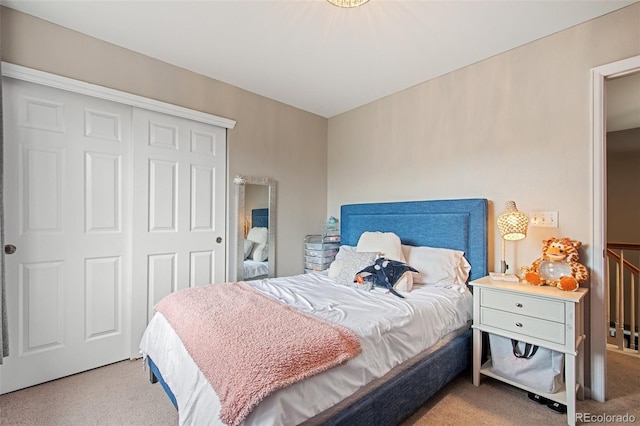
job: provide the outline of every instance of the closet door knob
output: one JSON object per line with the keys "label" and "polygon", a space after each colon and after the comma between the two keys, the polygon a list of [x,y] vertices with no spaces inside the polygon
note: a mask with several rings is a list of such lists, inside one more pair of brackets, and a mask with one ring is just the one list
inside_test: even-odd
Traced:
{"label": "closet door knob", "polygon": [[10,255],[15,253],[17,249],[16,246],[11,244],[7,244],[4,248],[5,254]]}
{"label": "closet door knob", "polygon": [[221,237],[217,237],[216,240],[217,243],[221,243],[222,242],[222,238]]}

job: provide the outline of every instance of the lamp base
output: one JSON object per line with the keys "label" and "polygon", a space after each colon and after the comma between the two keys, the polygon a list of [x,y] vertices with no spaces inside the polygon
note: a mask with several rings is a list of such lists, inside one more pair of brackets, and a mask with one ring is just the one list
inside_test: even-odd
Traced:
{"label": "lamp base", "polygon": [[495,281],[514,282],[516,283],[520,281],[520,280],[516,275],[512,274],[501,273],[493,272],[489,272],[491,280]]}
{"label": "lamp base", "polygon": [[[504,274],[508,270],[508,266],[505,260],[502,260],[501,261],[501,268],[500,272]],[[504,259],[504,255],[503,258]]]}

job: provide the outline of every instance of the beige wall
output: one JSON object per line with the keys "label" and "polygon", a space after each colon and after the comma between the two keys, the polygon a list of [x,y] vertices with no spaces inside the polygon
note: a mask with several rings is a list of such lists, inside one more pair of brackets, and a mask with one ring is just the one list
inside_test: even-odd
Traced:
{"label": "beige wall", "polygon": [[[591,73],[591,68],[640,54],[640,2],[628,7],[413,87],[330,119],[328,134],[328,215],[339,215],[339,208],[343,203],[480,197],[489,199],[489,269],[499,270],[500,242],[495,223],[507,200],[515,200],[521,212],[559,211],[559,228],[530,228],[526,240],[507,243],[507,259],[512,273],[540,256],[542,239],[552,236],[565,236],[583,241],[582,262],[589,265],[592,257],[592,212]],[[585,381],[590,386],[590,346],[587,342]],[[587,304],[586,332],[589,336],[589,308]]]}
{"label": "beige wall", "polygon": [[[282,276],[303,272],[302,242],[305,234],[312,232],[325,220],[326,205],[327,137],[327,123],[326,119],[128,50],[104,42],[7,8],[2,8],[2,60],[24,66],[96,84],[236,120],[237,124],[228,134],[228,176],[243,175],[272,177],[278,184],[278,223],[277,273]],[[229,186],[231,200],[236,189],[229,178]]]}
{"label": "beige wall", "polygon": [[344,203],[478,197],[490,199],[489,270],[499,269],[500,246],[494,219],[503,211],[505,200],[515,200],[520,210],[525,212],[554,210],[559,212],[559,228],[530,228],[527,239],[516,243],[507,243],[507,260],[513,270],[530,263],[540,255],[542,239],[551,236],[566,236],[583,241],[586,246],[585,257],[590,256],[592,196],[591,177],[592,170],[590,68],[640,54],[640,2],[631,6],[405,90],[359,108],[329,119],[328,215],[339,215],[339,206]]}
{"label": "beige wall", "polygon": [[622,150],[618,151],[608,150],[607,155],[607,228],[608,240],[617,242],[640,243],[640,172],[640,128],[607,133],[607,146],[630,146],[632,142],[637,148],[633,151]]}
{"label": "beige wall", "polygon": [[[640,172],[640,128],[626,130],[607,133],[607,229],[608,241],[617,242],[640,243]],[[640,264],[640,252],[631,250],[624,250],[624,260],[636,266]],[[625,324],[630,325],[630,296],[625,298]],[[615,313],[616,298],[615,289],[610,298],[610,312]],[[615,282],[618,271],[612,265],[609,272],[611,281]],[[625,286],[627,295],[631,294],[628,280]],[[622,148],[616,150],[617,145]],[[634,145],[635,149],[631,150]]]}
{"label": "beige wall", "polygon": [[[539,255],[540,240],[550,235],[568,236],[590,242],[590,68],[640,53],[640,3],[419,85],[328,120],[325,119],[226,84],[49,23],[8,8],[2,8],[2,60],[58,74],[237,120],[236,128],[228,132],[229,175],[268,176],[278,180],[278,275],[286,275],[302,271],[301,240],[305,233],[318,232],[327,215],[339,215],[339,206],[345,203],[446,198],[487,197],[491,202],[491,219],[499,215],[506,200],[514,199],[521,211],[559,210],[560,229],[531,228],[527,240],[508,244],[508,260],[513,269],[529,263]],[[491,220],[490,241],[490,269],[499,265],[499,240]],[[231,199],[236,188],[229,184]]]}
{"label": "beige wall", "polygon": [[260,209],[269,207],[269,187],[266,185],[259,185],[245,184],[245,214],[250,220],[251,216],[252,209]]}

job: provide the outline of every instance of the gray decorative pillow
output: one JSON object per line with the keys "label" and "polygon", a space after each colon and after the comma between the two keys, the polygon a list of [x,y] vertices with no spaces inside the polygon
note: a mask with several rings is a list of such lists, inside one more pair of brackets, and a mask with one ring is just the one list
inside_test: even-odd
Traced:
{"label": "gray decorative pillow", "polygon": [[245,239],[243,245],[244,243],[243,249],[244,257],[245,261],[249,256],[255,243],[253,241]]}
{"label": "gray decorative pillow", "polygon": [[341,245],[338,252],[335,257],[335,260],[331,264],[327,275],[331,278],[336,278],[339,274],[342,267],[343,260],[349,251],[349,253],[357,251],[355,246]]}
{"label": "gray decorative pillow", "polygon": [[[356,274],[361,270],[373,264],[378,256],[378,252],[366,252],[344,251],[341,257],[342,265],[336,279],[337,283],[346,286],[359,288],[363,288],[363,284],[357,284],[354,281]],[[370,283],[365,283],[364,285],[370,289],[371,288]]]}

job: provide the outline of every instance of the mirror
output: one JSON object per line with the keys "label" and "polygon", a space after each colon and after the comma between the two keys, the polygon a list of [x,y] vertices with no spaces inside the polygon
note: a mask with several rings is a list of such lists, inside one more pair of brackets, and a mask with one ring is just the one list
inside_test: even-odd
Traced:
{"label": "mirror", "polygon": [[276,181],[269,178],[245,176],[235,176],[234,181],[238,189],[237,224],[238,229],[237,240],[237,281],[271,277],[275,277],[276,227]]}

